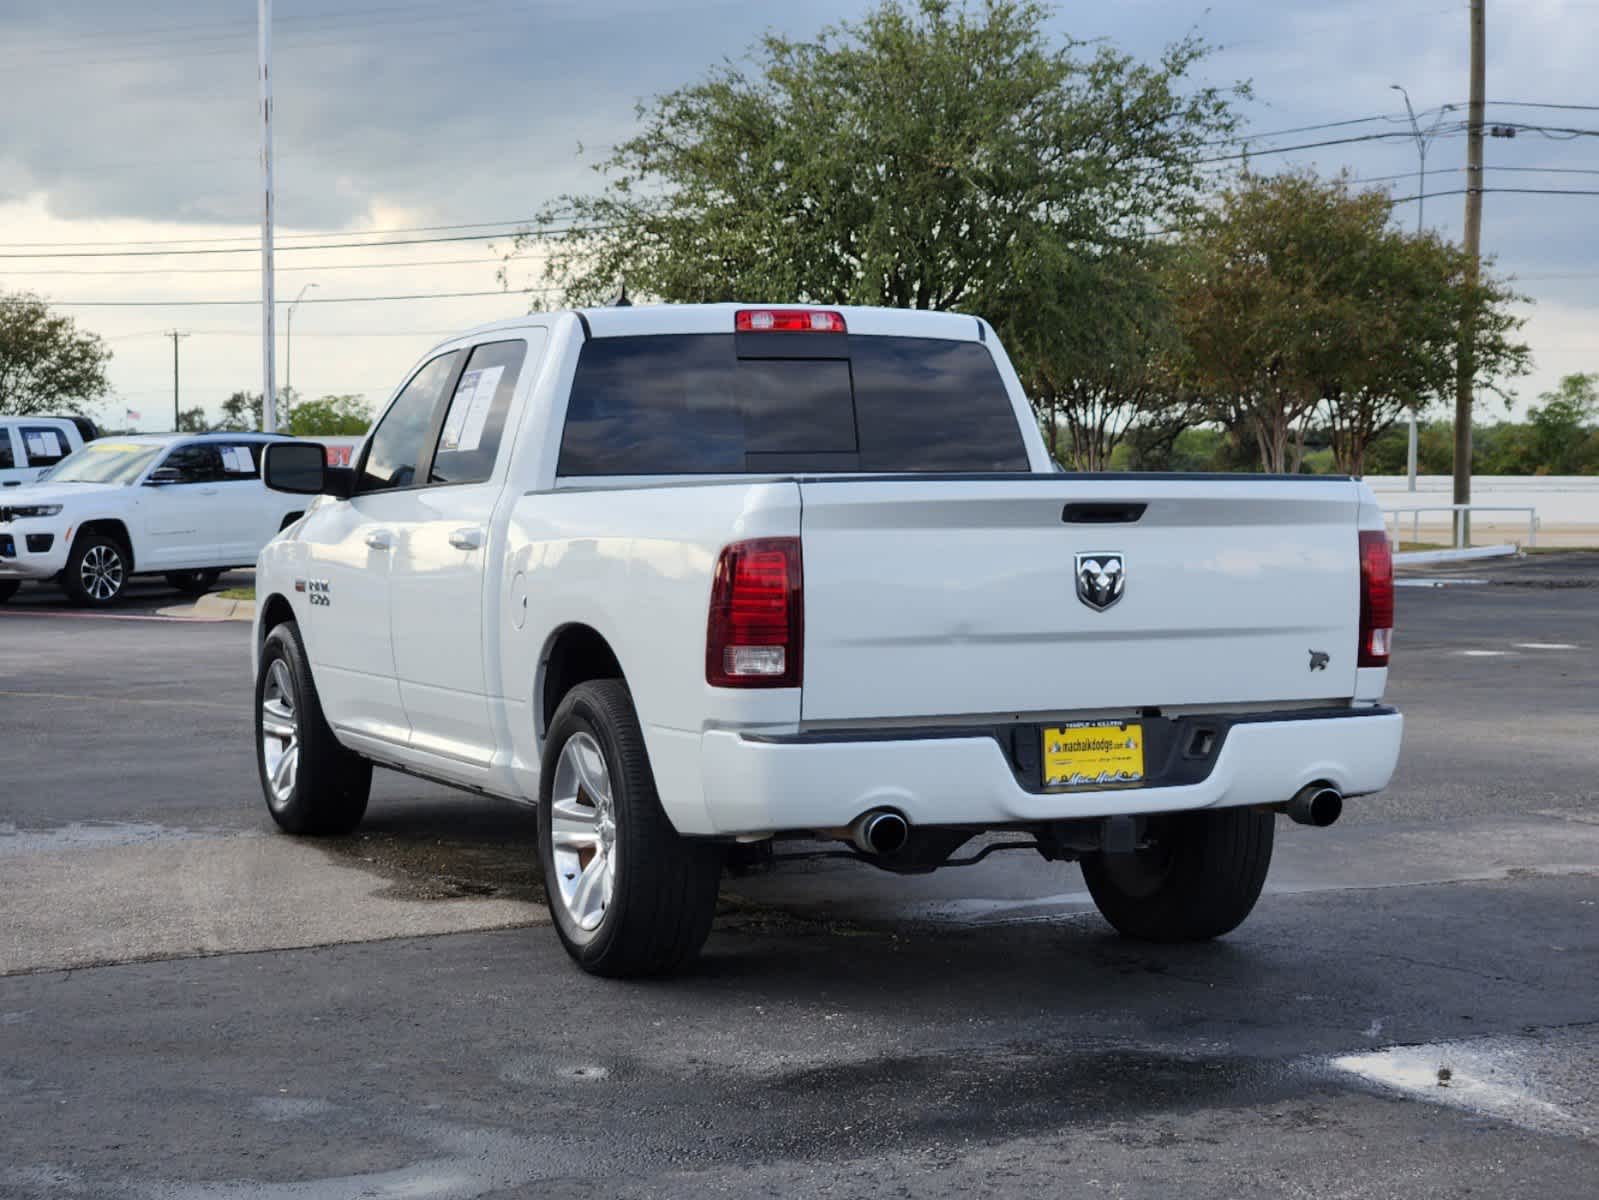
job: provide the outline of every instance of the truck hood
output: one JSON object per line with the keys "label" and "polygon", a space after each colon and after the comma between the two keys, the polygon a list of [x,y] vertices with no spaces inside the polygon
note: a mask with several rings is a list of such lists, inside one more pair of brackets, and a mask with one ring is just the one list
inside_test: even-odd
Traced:
{"label": "truck hood", "polygon": [[128,488],[118,484],[65,483],[38,482],[0,490],[0,507],[59,503],[65,507],[88,501],[93,502],[124,494]]}

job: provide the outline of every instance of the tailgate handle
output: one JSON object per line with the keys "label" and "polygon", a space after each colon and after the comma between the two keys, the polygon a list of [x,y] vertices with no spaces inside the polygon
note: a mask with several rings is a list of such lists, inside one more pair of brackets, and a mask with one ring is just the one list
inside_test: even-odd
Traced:
{"label": "tailgate handle", "polygon": [[1138,522],[1148,506],[1144,503],[1110,502],[1091,503],[1066,503],[1062,513],[1062,522],[1078,524],[1109,524]]}

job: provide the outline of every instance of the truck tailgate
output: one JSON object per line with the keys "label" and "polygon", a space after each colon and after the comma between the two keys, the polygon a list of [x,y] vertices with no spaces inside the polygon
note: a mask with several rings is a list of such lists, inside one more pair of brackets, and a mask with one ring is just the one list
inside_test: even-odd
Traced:
{"label": "truck tailgate", "polygon": [[[807,480],[801,482],[805,623],[804,722],[1102,711],[1151,706],[1256,704],[1346,699],[1355,693],[1359,609],[1358,486],[1348,480],[1166,477],[1104,478],[1037,476]],[[1079,597],[1079,554],[1114,576],[1109,556],[1119,556],[1124,588],[1106,608]]]}

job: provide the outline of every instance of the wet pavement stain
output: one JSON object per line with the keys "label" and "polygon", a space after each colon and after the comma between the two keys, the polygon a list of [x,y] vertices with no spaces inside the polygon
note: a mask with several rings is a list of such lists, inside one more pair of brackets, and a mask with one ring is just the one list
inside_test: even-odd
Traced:
{"label": "wet pavement stain", "polygon": [[467,834],[440,835],[431,831],[378,831],[318,841],[317,845],[335,859],[377,874],[387,879],[387,885],[379,894],[382,898],[431,901],[483,897],[542,903],[545,897],[533,841]]}

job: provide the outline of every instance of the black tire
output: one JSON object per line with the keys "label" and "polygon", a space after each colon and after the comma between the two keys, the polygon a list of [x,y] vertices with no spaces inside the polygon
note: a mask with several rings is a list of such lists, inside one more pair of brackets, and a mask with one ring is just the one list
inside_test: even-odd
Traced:
{"label": "black tire", "polygon": [[77,536],[60,579],[62,587],[71,601],[82,606],[104,608],[116,604],[124,594],[132,567],[130,550],[120,539],[109,533],[90,530]]}
{"label": "black tire", "polygon": [[0,605],[8,602],[17,592],[21,586],[21,582],[16,580],[8,580],[4,581],[0,581]]}
{"label": "black tire", "polygon": [[[540,860],[548,904],[560,939],[573,959],[589,973],[611,978],[666,974],[693,958],[704,944],[714,918],[724,851],[720,844],[685,838],[676,832],[661,807],[639,724],[626,685],[617,679],[580,683],[564,697],[551,723],[543,754],[538,812]],[[562,879],[576,887],[578,868],[566,857],[567,874],[557,861],[552,832],[557,774],[568,742],[585,735],[602,755],[610,801],[611,839],[604,852],[615,856],[610,896],[593,928],[584,929],[562,896]],[[582,851],[563,849],[563,855],[581,856]],[[601,807],[589,798],[587,806],[598,813]]]}
{"label": "black tire", "polygon": [[197,597],[206,593],[212,588],[220,577],[222,571],[213,569],[172,572],[165,573],[165,578],[169,586],[184,594]]}
{"label": "black tire", "polygon": [[[325,719],[304,647],[294,621],[274,626],[263,643],[255,689],[255,740],[258,774],[270,814],[281,829],[295,835],[337,835],[350,833],[361,821],[369,800],[372,763],[339,744]],[[281,704],[267,711],[268,700],[285,694],[293,699],[288,721],[293,727],[296,761],[280,791],[271,774],[290,748],[282,737],[270,736],[275,745],[269,748],[268,722],[280,729],[284,721]]]}
{"label": "black tire", "polygon": [[1121,935],[1154,942],[1189,942],[1216,938],[1236,928],[1252,911],[1268,874],[1273,845],[1275,815],[1243,807],[1169,815],[1151,820],[1148,833],[1151,845],[1130,855],[1085,855],[1081,864],[1086,884],[1101,914]]}

